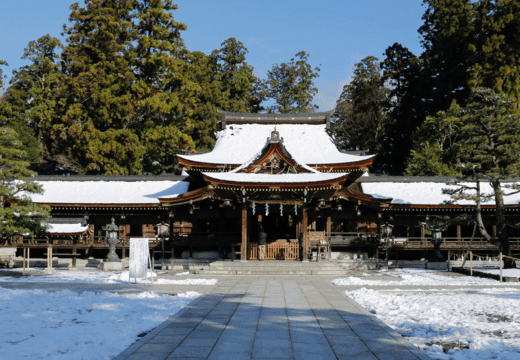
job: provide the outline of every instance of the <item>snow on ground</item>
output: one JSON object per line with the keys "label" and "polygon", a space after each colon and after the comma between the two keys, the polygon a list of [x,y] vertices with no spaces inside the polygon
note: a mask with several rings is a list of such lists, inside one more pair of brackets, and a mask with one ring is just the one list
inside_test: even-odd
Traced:
{"label": "snow on ground", "polygon": [[[110,284],[121,283],[126,283],[130,282],[129,276],[129,271],[115,272],[92,270],[79,271],[55,270],[51,275],[44,275],[44,270],[39,270],[42,274],[38,276],[30,276],[17,278],[11,277],[0,277],[0,282],[48,282],[71,283],[106,283]],[[162,285],[217,285],[218,279],[184,279],[180,280],[158,279],[156,273],[154,273],[153,280],[153,284]],[[137,283],[150,283],[152,278],[150,273],[148,279],[137,279]],[[135,282],[132,277],[131,282]]]}
{"label": "snow on ground", "polygon": [[420,269],[397,269],[393,271],[380,271],[376,275],[388,275],[396,278],[395,281],[377,280],[371,280],[370,278],[348,277],[335,279],[331,282],[335,285],[349,286],[350,285],[390,286],[399,285],[418,285],[425,286],[448,285],[460,286],[469,285],[482,285],[505,286],[511,286],[511,283],[506,284],[492,279],[488,279],[465,276],[444,276],[438,271],[431,271]]}
{"label": "snow on ground", "polygon": [[145,292],[137,294],[124,294],[84,292],[80,294],[68,290],[52,292],[44,290],[13,290],[0,287],[0,317],[2,321],[0,328],[0,359],[109,359],[118,354],[139,339],[138,335],[152,330],[201,294],[194,292],[187,292],[176,296],[166,295],[159,295],[153,292]]}
{"label": "snow on ground", "polygon": [[355,291],[346,291],[346,294],[390,326],[417,346],[425,349],[432,358],[446,360],[482,360],[487,359],[516,360],[520,358],[520,295],[517,288],[494,288],[474,290],[466,293],[424,291],[416,293],[391,293],[363,288]]}

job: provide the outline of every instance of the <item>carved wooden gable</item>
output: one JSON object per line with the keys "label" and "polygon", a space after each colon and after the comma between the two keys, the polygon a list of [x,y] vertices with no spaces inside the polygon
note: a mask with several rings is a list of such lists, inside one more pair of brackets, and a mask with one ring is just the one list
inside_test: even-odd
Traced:
{"label": "carved wooden gable", "polygon": [[275,126],[275,130],[271,133],[271,137],[267,138],[267,143],[266,145],[258,157],[249,165],[240,171],[238,172],[252,173],[286,174],[289,173],[309,173],[311,171],[299,164],[292,157],[283,144],[283,138],[280,138],[279,134]]}

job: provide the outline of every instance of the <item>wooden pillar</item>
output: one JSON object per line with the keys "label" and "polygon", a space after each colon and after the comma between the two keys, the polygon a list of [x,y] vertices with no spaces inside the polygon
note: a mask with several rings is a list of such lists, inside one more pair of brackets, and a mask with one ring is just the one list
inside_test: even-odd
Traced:
{"label": "wooden pillar", "polygon": [[308,211],[307,206],[305,203],[302,210],[303,222],[303,261],[305,262],[309,262],[308,257],[309,259],[308,252],[308,229],[307,231],[308,225]]}
{"label": "wooden pillar", "polygon": [[72,267],[75,268],[76,268],[77,250],[77,239],[73,239],[73,243],[72,252],[73,253],[72,260]]}
{"label": "wooden pillar", "polygon": [[241,261],[243,262],[247,261],[247,204],[243,202],[242,207],[242,233],[241,254]]}
{"label": "wooden pillar", "polygon": [[493,233],[493,237],[496,238],[497,236],[497,229],[496,225],[493,225],[492,231]]}
{"label": "wooden pillar", "polygon": [[462,239],[461,238],[461,226],[459,225],[458,224],[456,228],[457,236],[458,240]]}

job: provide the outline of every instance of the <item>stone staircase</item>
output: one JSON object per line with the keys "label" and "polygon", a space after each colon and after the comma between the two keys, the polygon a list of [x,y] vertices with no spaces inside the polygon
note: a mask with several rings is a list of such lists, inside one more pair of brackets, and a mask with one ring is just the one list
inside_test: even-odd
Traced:
{"label": "stone staircase", "polygon": [[198,269],[194,266],[190,266],[190,270],[195,270],[195,274],[214,275],[347,275],[365,271],[379,269],[382,267],[382,263],[375,260],[342,260],[311,262],[289,261],[250,261],[245,262],[235,261],[216,261],[212,262],[208,265],[202,266]]}

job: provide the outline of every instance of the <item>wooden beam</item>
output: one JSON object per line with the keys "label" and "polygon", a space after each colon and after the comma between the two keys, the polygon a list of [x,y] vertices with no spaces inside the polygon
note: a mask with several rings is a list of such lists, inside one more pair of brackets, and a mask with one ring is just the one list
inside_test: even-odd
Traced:
{"label": "wooden beam", "polygon": [[241,254],[241,261],[243,262],[247,261],[247,204],[243,202],[242,207],[242,233]]}

